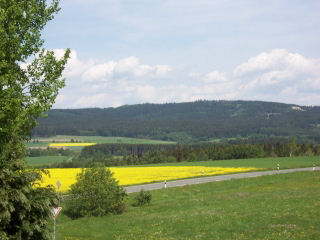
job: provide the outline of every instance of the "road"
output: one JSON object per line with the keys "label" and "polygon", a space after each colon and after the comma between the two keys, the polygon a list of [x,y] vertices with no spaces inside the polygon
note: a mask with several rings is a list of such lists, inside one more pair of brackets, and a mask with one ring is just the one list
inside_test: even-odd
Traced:
{"label": "road", "polygon": [[187,185],[201,184],[202,183],[222,181],[227,180],[234,179],[247,178],[263,176],[268,175],[281,174],[294,172],[320,170],[320,167],[315,167],[315,169],[312,167],[308,168],[297,168],[293,169],[275,170],[264,171],[256,172],[240,173],[236,174],[222,175],[213,176],[197,178],[179,180],[171,181],[164,183],[165,182],[147,184],[131,186],[125,187],[126,192],[129,193],[138,192],[142,189],[147,190],[153,190],[172,187],[179,187]]}

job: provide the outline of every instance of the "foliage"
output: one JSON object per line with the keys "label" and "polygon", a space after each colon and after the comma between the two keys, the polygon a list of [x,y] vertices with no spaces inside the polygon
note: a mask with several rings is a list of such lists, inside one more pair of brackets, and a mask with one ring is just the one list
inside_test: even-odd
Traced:
{"label": "foliage", "polygon": [[135,197],[134,201],[133,206],[141,206],[145,205],[150,204],[150,203],[152,199],[152,195],[150,191],[144,191],[142,188],[136,197]]}
{"label": "foliage", "polygon": [[145,153],[148,152],[154,152],[160,150],[165,150],[174,149],[178,147],[174,144],[133,144],[115,143],[111,144],[109,143],[106,143],[102,144],[96,144],[98,145],[84,147],[81,152],[81,157],[84,158],[89,158],[96,154],[111,155],[115,155],[122,156],[129,155],[140,156]]}
{"label": "foliage", "polygon": [[[36,124],[36,120],[45,111],[49,110],[55,99],[60,88],[64,86],[64,80],[60,78],[69,54],[68,49],[60,61],[56,59],[53,52],[42,49],[43,41],[41,37],[41,31],[47,23],[59,9],[57,0],[53,0],[49,6],[47,0],[22,0],[18,1],[12,0],[0,0],[0,7],[0,127],[0,217],[0,239],[49,239],[48,230],[45,226],[51,213],[51,206],[56,203],[56,197],[52,189],[48,188],[33,189],[33,183],[42,177],[37,172],[27,171],[23,158],[26,156],[24,142],[30,135],[31,130]],[[32,61],[28,65],[27,61]]]}
{"label": "foliage", "polygon": [[135,165],[160,163],[175,162],[195,162],[212,160],[235,159],[260,158],[265,157],[270,157],[307,156],[320,155],[320,146],[311,143],[307,144],[296,144],[292,145],[293,140],[291,138],[290,142],[278,142],[274,144],[269,143],[259,144],[230,144],[226,145],[208,144],[178,145],[171,145],[125,144],[96,144],[98,145],[83,148],[79,157],[75,157],[70,161],[66,161],[50,165],[50,167],[89,167],[96,163],[99,163],[105,166],[112,166]]}
{"label": "foliage", "polygon": [[28,156],[31,157],[49,156],[70,156],[75,154],[75,152],[69,149],[57,148],[50,148],[48,147],[45,149],[34,148],[28,149]]}
{"label": "foliage", "polygon": [[2,184],[0,193],[1,195],[1,203],[0,201],[1,212],[0,239],[50,239],[51,237],[46,229],[49,217],[51,217],[51,210],[52,206],[57,206],[58,202],[58,198],[54,189],[50,187],[36,188],[33,187],[35,181],[41,179],[41,173],[25,169],[19,172],[8,169],[4,171],[2,168],[1,173],[0,180]]}
{"label": "foliage", "polygon": [[288,143],[289,151],[289,156],[291,157],[296,153],[297,149],[296,140],[294,138],[290,138],[289,145]]}
{"label": "foliage", "polygon": [[75,184],[71,185],[70,196],[66,203],[67,209],[67,213],[73,218],[77,218],[87,216],[101,216],[106,215],[109,213],[121,214],[125,209],[125,198],[126,194],[125,191],[112,176],[114,175],[109,169],[98,167],[94,167],[90,169],[83,169],[81,173],[77,175],[77,181]]}
{"label": "foliage", "polygon": [[319,127],[320,121],[320,107],[301,106],[304,111],[298,111],[291,108],[296,105],[259,101],[195,101],[197,102],[158,104],[142,104],[101,109],[97,108],[85,109],[55,109],[48,112],[49,117],[40,121],[40,125],[33,131],[36,136],[43,136],[59,134],[66,135],[77,135],[120,136],[146,138],[177,141],[182,144],[201,141],[216,140],[224,142],[228,142],[230,138],[245,139],[257,143],[262,143],[267,138],[274,138],[276,142],[281,138],[295,137],[299,142],[308,140],[320,143]]}

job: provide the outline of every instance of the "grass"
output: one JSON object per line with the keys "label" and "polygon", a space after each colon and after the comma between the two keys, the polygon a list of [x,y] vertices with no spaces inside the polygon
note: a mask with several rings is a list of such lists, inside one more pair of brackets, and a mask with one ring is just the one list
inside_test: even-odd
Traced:
{"label": "grass", "polygon": [[288,157],[266,158],[256,158],[248,159],[226,160],[209,161],[189,162],[167,163],[156,164],[144,165],[145,166],[196,166],[229,167],[252,167],[268,169],[277,169],[277,164],[279,164],[281,169],[295,168],[306,167],[311,167],[315,164],[320,167],[320,156],[304,157]]}
{"label": "grass", "polygon": [[34,166],[47,165],[54,163],[57,163],[62,162],[68,159],[68,157],[64,156],[42,156],[38,157],[27,157],[26,159],[27,163]]}
{"label": "grass", "polygon": [[26,142],[25,144],[27,148],[32,147],[47,147],[49,146],[49,142],[34,142],[36,143],[30,142]]}
{"label": "grass", "polygon": [[[135,138],[119,137],[115,137],[93,136],[79,136],[61,135],[57,135],[57,136],[45,138],[34,138],[40,142],[36,142],[34,144],[32,139],[31,142],[27,142],[26,145],[28,147],[45,147],[49,146],[49,143],[58,142],[70,142],[72,138],[75,141],[90,142],[99,143],[97,144],[106,143],[113,143],[134,144],[176,144],[176,142],[168,141],[157,140],[145,139]],[[84,147],[79,147],[75,149],[78,150]],[[69,147],[67,148],[73,149],[73,147]]]}
{"label": "grass", "polygon": [[[267,239],[271,240],[286,239],[303,239],[314,240],[319,239],[320,233],[320,208],[320,171],[317,172],[303,172],[234,180],[158,190],[152,191],[152,200],[151,205],[143,207],[133,207],[129,205],[127,212],[121,215],[110,215],[98,218],[93,217],[72,220],[62,213],[57,217],[57,240],[80,240],[124,239],[128,240],[133,239],[218,239],[249,239]],[[132,203],[136,194],[130,194],[127,202]]]}

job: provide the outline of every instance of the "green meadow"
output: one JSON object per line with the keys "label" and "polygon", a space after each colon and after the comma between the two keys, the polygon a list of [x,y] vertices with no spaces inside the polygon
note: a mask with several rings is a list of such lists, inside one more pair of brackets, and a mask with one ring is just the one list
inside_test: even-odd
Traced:
{"label": "green meadow", "polygon": [[[28,142],[26,142],[26,146],[29,147],[45,147],[49,146],[50,143],[57,142],[69,142],[73,141],[86,142],[91,142],[100,144],[101,143],[113,143],[134,144],[176,144],[176,142],[168,141],[157,140],[145,139],[136,138],[120,137],[115,137],[93,136],[79,136],[61,135],[57,135],[57,136],[45,138],[35,138]],[[67,147],[70,148],[72,147]],[[80,149],[82,148],[81,146]]]}
{"label": "green meadow", "polygon": [[25,142],[25,146],[28,148],[33,147],[35,148],[42,147],[40,148],[47,147],[49,146],[49,142],[44,142],[46,141],[40,142],[34,142],[30,141],[32,142],[28,141],[30,142]]}
{"label": "green meadow", "polygon": [[70,157],[62,156],[41,156],[39,157],[27,157],[26,160],[29,165],[36,166],[45,165],[49,165],[53,163],[57,163],[62,162],[68,159]]}
{"label": "green meadow", "polygon": [[[253,167],[260,168],[264,170],[276,170],[279,163],[280,169],[299,168],[307,167],[320,166],[320,156],[313,156],[311,157],[293,157],[261,158],[246,159],[228,160],[203,161],[195,162],[186,162],[164,163],[159,164],[137,165],[130,165],[129,167],[133,167],[166,166],[197,166],[220,167]],[[40,157],[26,157],[28,164],[33,165],[45,165],[64,161],[68,159],[68,157],[60,156],[42,156]],[[121,167],[127,167],[129,166],[118,166]],[[72,148],[77,148],[76,146]]]}
{"label": "green meadow", "polygon": [[57,219],[57,240],[103,240],[107,239],[124,240],[137,239],[141,240],[158,239],[191,239],[248,240],[252,239],[285,240],[302,239],[315,240],[319,239],[320,233],[320,200],[320,171],[314,172],[302,172],[259,177],[255,178],[239,179],[173,188],[164,189],[152,191],[152,204],[142,207],[134,207],[129,204],[133,202],[134,194],[129,194],[127,211],[121,215],[110,215],[103,217],[95,217],[73,220],[66,216],[63,210]]}

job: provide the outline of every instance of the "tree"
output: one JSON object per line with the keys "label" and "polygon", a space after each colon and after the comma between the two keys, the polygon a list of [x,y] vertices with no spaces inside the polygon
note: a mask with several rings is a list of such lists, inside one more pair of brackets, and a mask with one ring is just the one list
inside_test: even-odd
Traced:
{"label": "tree", "polygon": [[141,189],[138,195],[137,194],[134,200],[134,203],[131,205],[136,206],[141,206],[145,205],[150,204],[150,203],[152,199],[152,195],[150,191],[146,191],[142,189]]}
{"label": "tree", "polygon": [[61,59],[56,59],[53,51],[47,51],[42,48],[44,42],[41,38],[41,32],[48,21],[52,20],[54,15],[59,11],[58,0],[53,0],[50,4],[45,0],[0,0],[0,188],[0,239],[49,239],[49,233],[45,226],[51,213],[51,207],[56,204],[57,198],[52,188],[34,188],[36,181],[41,179],[41,174],[27,168],[24,159],[27,153],[23,142],[29,138],[31,130],[36,124],[36,119],[52,106],[60,88],[64,87],[64,81],[61,77],[63,70],[71,50],[67,50]]}
{"label": "tree", "polygon": [[77,182],[71,186],[69,198],[66,202],[67,213],[73,218],[77,218],[87,216],[101,216],[105,215],[109,213],[114,213],[118,214],[123,212],[125,208],[125,200],[126,192],[118,183],[113,177],[113,173],[108,169],[104,167],[95,167],[87,169],[83,169],[81,173],[77,175]]}
{"label": "tree", "polygon": [[292,157],[293,153],[294,155],[297,149],[296,141],[295,138],[290,138],[289,145],[288,144],[289,150],[289,156]]}

